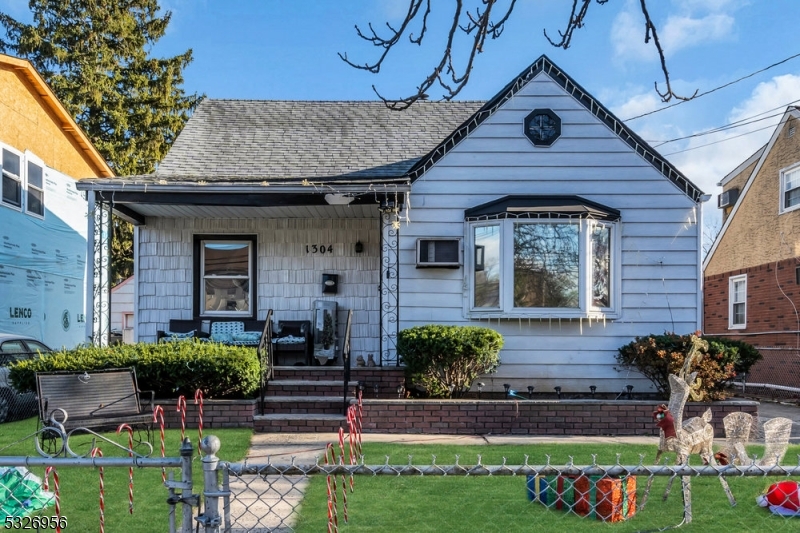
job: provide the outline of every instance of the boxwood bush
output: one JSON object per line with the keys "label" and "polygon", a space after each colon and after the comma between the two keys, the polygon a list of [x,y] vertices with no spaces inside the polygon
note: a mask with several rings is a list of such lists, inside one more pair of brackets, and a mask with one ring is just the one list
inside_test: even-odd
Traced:
{"label": "boxwood bush", "polygon": [[[651,335],[644,337],[636,337],[634,341],[618,349],[617,362],[624,368],[636,370],[649,379],[664,398],[668,397],[670,393],[668,378],[669,374],[678,374],[692,345],[691,334],[682,335],[666,332],[662,335]],[[708,344],[708,348],[702,351],[702,356],[689,371],[697,371],[697,377],[700,381],[700,387],[695,392],[695,401],[720,400],[730,395],[727,389],[727,383],[738,374],[747,372],[762,356],[754,347],[744,342],[716,337],[702,337]]]}
{"label": "boxwood bush", "polygon": [[424,325],[400,331],[398,335],[397,350],[405,365],[407,386],[418,386],[424,389],[429,396],[438,398],[453,397],[462,397],[469,389],[470,385],[480,374],[494,372],[500,363],[499,352],[503,344],[503,337],[493,329],[471,326]]}
{"label": "boxwood bush", "polygon": [[254,397],[259,385],[259,364],[255,348],[231,346],[193,340],[180,341],[155,344],[143,343],[103,347],[85,346],[53,353],[40,358],[19,362],[10,368],[9,376],[14,386],[20,390],[35,390],[35,373],[51,371],[88,371],[113,368],[135,367],[139,389],[155,391],[157,398],[175,398],[181,395],[192,397],[198,388],[202,390],[205,399],[237,399]]}

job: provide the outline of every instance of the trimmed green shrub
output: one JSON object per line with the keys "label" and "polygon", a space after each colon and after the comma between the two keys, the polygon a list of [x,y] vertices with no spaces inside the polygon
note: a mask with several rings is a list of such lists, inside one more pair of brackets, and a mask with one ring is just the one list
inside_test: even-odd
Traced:
{"label": "trimmed green shrub", "polygon": [[35,373],[53,371],[88,371],[113,368],[135,367],[139,389],[155,391],[157,398],[174,398],[180,395],[192,397],[198,388],[202,390],[205,399],[237,399],[253,397],[259,386],[259,364],[255,348],[249,347],[227,346],[216,343],[185,340],[181,341],[155,344],[143,343],[103,347],[85,346],[53,353],[44,357],[20,362],[10,367],[9,377],[18,390],[35,390]]}
{"label": "trimmed green shrub", "polygon": [[[632,342],[618,349],[617,362],[624,368],[636,370],[649,379],[664,398],[668,397],[670,393],[668,378],[669,374],[678,374],[692,345],[691,334],[682,335],[666,332],[662,335],[650,335],[646,337],[638,337]],[[694,401],[719,400],[724,399],[730,395],[726,388],[727,382],[736,376],[738,372],[746,372],[761,357],[757,350],[746,343],[713,337],[703,337],[708,343],[708,349],[701,351],[701,357],[689,371],[696,371],[700,384],[693,394]]]}
{"label": "trimmed green shrub", "polygon": [[707,336],[704,339],[710,343],[710,352],[715,354],[715,351],[730,351],[739,355],[734,362],[734,369],[737,375],[748,373],[753,365],[763,359],[763,355],[752,345],[743,341],[719,337]]}
{"label": "trimmed green shrub", "polygon": [[421,386],[431,398],[461,397],[467,392],[472,381],[481,374],[494,372],[500,363],[499,352],[503,344],[503,337],[493,329],[471,326],[424,325],[400,331],[398,335],[397,350],[405,365],[406,381],[412,386]]}

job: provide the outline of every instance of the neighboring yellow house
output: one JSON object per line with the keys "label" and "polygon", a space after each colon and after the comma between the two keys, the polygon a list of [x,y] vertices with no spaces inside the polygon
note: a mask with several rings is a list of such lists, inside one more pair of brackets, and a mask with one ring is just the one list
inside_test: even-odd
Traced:
{"label": "neighboring yellow house", "polygon": [[0,187],[0,331],[30,335],[54,347],[72,346],[85,341],[87,247],[87,204],[85,194],[76,190],[75,181],[85,178],[113,177],[113,171],[31,64],[24,60],[0,54],[0,166],[3,172]]}
{"label": "neighboring yellow house", "polygon": [[[770,350],[761,350],[765,362],[753,368],[747,380],[797,387],[800,379],[796,361],[800,350],[800,109],[792,105],[785,112],[768,143],[733,170],[719,184],[724,188],[718,205],[723,211],[723,227],[704,263],[704,333],[742,340],[759,347],[774,347]],[[763,375],[766,369],[771,369],[771,376]]]}

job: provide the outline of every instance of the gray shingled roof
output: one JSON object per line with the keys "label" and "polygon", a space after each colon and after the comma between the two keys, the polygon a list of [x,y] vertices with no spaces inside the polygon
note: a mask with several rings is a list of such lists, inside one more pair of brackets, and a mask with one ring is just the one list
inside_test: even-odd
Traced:
{"label": "gray shingled roof", "polygon": [[171,181],[262,181],[400,177],[480,108],[484,102],[464,101],[440,102],[419,102],[401,112],[388,110],[382,102],[362,101],[267,101],[206,99],[200,104],[151,179]]}

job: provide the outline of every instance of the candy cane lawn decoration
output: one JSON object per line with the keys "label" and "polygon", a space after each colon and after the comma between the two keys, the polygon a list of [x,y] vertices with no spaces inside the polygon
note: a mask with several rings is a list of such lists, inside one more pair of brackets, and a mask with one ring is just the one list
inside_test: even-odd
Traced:
{"label": "candy cane lawn decoration", "polygon": [[202,452],[200,446],[203,436],[203,395],[202,390],[198,388],[195,393],[194,398],[195,404],[199,406],[198,417],[199,415],[198,436],[198,453],[202,456]]}
{"label": "candy cane lawn decoration", "polygon": [[[119,435],[122,430],[125,429],[128,431],[129,441],[128,452],[129,450],[129,457],[133,458],[133,430],[131,426],[123,422],[117,429],[116,433]],[[129,468],[129,513],[133,515],[133,504],[134,500],[133,487],[133,468],[132,464]]]}
{"label": "candy cane lawn decoration", "polygon": [[44,490],[49,490],[49,479],[51,472],[53,475],[53,480],[55,499],[55,510],[57,522],[56,529],[56,533],[61,533],[61,516],[60,497],[59,478],[56,469],[52,465],[45,468],[45,475],[43,485]]}
{"label": "candy cane lawn decoration", "polygon": [[[347,488],[346,477],[344,473],[342,473],[341,478],[343,513],[343,520],[346,525],[348,522],[347,499]],[[344,430],[340,425],[339,430],[339,445],[340,449],[339,464],[344,465],[344,454],[345,450],[344,443]]]}
{"label": "candy cane lawn decoration", "polygon": [[[328,502],[328,533],[338,533],[337,497],[336,495],[337,487],[335,475],[328,474],[326,478]],[[328,443],[326,447],[325,460],[325,464],[335,464],[335,453],[332,443]]]}
{"label": "candy cane lawn decoration", "polygon": [[[160,417],[160,434],[161,456],[163,459],[165,456],[165,431],[164,412],[163,408],[158,404],[153,411],[153,423],[158,422]],[[166,471],[165,467],[162,467],[162,483],[166,483]]]}
{"label": "candy cane lawn decoration", "polygon": [[185,437],[186,417],[186,397],[182,395],[178,397],[177,406],[177,412],[180,412],[181,416],[181,435],[180,440],[182,444]]}
{"label": "candy cane lawn decoration", "polygon": [[[104,496],[104,469],[101,465],[99,468],[99,508],[100,512],[99,519],[100,519],[99,528],[100,533],[104,533],[104,513],[105,509]],[[90,456],[93,458],[96,457],[103,457],[102,451],[96,447],[92,449]]]}

